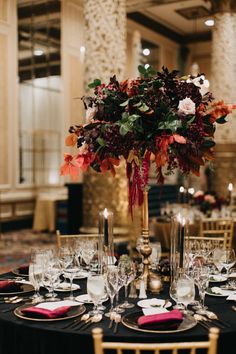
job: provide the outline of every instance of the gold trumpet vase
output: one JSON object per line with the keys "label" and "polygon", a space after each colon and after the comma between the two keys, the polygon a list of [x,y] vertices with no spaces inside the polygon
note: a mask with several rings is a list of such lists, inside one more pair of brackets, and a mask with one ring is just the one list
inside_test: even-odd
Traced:
{"label": "gold trumpet vase", "polygon": [[149,218],[148,197],[148,193],[149,187],[145,187],[143,193],[142,218],[142,231],[141,236],[142,234],[143,241],[142,245],[140,249],[140,252],[143,257],[143,269],[142,273],[139,278],[139,281],[143,279],[147,290],[153,293],[160,293],[163,287],[163,282],[161,276],[151,271],[149,258],[152,252],[152,249],[150,245],[149,238]]}

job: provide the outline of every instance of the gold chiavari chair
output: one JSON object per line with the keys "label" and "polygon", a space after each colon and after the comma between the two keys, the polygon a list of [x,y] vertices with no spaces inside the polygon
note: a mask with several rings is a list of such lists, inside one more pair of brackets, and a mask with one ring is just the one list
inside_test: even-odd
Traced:
{"label": "gold chiavari chair", "polygon": [[62,235],[59,230],[56,230],[56,241],[57,247],[66,246],[73,246],[73,244],[77,241],[83,241],[88,240],[97,241],[98,239],[98,234],[76,234],[72,235],[64,234]]}
{"label": "gold chiavari chair", "polygon": [[231,248],[232,244],[233,235],[234,229],[234,223],[233,219],[227,219],[219,218],[215,219],[211,218],[205,218],[207,219],[202,219],[200,223],[200,237],[202,237],[223,238],[223,247],[226,248]]}
{"label": "gold chiavari chair", "polygon": [[224,248],[225,241],[224,237],[210,237],[192,236],[188,236],[185,241],[186,243],[185,245],[186,249],[191,250],[212,250],[216,248]]}
{"label": "gold chiavari chair", "polygon": [[136,343],[114,342],[103,342],[103,332],[101,328],[93,328],[92,332],[94,344],[94,354],[104,354],[106,349],[114,350],[115,353],[119,354],[123,354],[123,351],[130,350],[136,354],[139,354],[143,351],[150,351],[156,354],[161,354],[166,352],[174,354],[180,353],[184,350],[188,350],[188,354],[196,354],[198,349],[206,349],[206,354],[217,354],[217,348],[219,332],[219,328],[213,328],[213,327],[209,329],[208,341],[190,342],[166,343]]}

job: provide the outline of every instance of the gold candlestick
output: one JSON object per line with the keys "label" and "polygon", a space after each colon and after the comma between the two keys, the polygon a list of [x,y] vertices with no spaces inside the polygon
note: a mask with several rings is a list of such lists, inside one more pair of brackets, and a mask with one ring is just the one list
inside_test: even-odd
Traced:
{"label": "gold candlestick", "polygon": [[162,278],[157,274],[153,273],[150,269],[150,263],[149,258],[152,252],[152,248],[150,247],[149,238],[149,225],[148,192],[148,187],[145,187],[145,188],[143,192],[143,196],[144,198],[142,208],[142,233],[143,243],[140,249],[140,252],[143,257],[143,271],[140,277],[139,276],[139,280],[144,280],[147,290],[151,291],[153,293],[158,293],[162,290],[163,286]]}

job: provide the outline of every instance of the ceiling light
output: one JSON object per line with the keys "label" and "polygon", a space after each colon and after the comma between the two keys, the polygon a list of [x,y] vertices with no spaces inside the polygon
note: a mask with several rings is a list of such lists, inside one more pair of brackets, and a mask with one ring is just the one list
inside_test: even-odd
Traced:
{"label": "ceiling light", "polygon": [[81,54],[85,53],[85,47],[83,46],[80,47],[80,52]]}
{"label": "ceiling light", "polygon": [[204,22],[205,24],[205,25],[210,27],[214,26],[214,19],[208,19]]}
{"label": "ceiling light", "polygon": [[151,66],[148,64],[146,64],[144,65],[145,69],[147,69]]}
{"label": "ceiling light", "polygon": [[44,51],[41,49],[35,49],[34,52],[35,57],[36,56],[40,56],[44,54]]}
{"label": "ceiling light", "polygon": [[146,49],[143,49],[143,55],[148,56],[150,55],[150,50],[148,48],[144,48]]}

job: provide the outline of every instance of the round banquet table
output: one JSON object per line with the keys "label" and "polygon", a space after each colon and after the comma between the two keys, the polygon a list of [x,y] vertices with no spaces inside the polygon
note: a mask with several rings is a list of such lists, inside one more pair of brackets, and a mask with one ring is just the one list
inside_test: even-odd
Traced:
{"label": "round banquet table", "polygon": [[[93,342],[91,334],[91,329],[98,326],[103,328],[104,334],[104,341],[144,342],[153,342],[196,341],[207,340],[208,331],[198,324],[193,328],[182,332],[170,334],[145,333],[136,331],[128,328],[121,324],[119,325],[117,334],[113,334],[112,330],[108,328],[109,319],[104,317],[101,323],[91,325],[86,329],[82,331],[70,328],[62,329],[67,323],[72,323],[73,319],[69,320],[50,322],[37,322],[20,319],[14,315],[13,311],[7,312],[1,312],[10,306],[15,307],[18,305],[0,304],[0,354],[63,354],[68,353],[85,354],[93,354]],[[231,327],[222,329],[220,333],[218,354],[235,354],[236,350],[235,346],[236,340],[236,313],[232,309],[233,303],[221,297],[206,296],[206,305],[219,316],[219,318],[228,323]],[[76,296],[86,292],[86,280],[78,280],[77,283],[81,286],[80,290],[74,292]],[[168,286],[166,285],[162,293],[156,297],[160,298],[168,298]],[[12,273],[1,275],[1,279],[9,277]],[[129,312],[141,309],[137,306],[129,310]],[[139,299],[130,299],[128,300],[136,304]],[[86,305],[87,310],[91,309],[91,305]],[[63,297],[69,293],[59,293]],[[104,304],[109,308],[109,302]],[[123,293],[121,291],[121,301],[123,297]]]}

